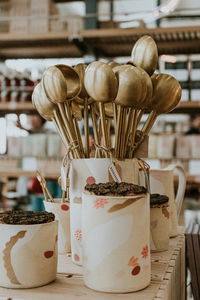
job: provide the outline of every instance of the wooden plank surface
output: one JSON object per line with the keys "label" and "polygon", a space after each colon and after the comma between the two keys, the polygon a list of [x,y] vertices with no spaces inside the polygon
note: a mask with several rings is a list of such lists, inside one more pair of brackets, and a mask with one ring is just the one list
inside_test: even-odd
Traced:
{"label": "wooden plank surface", "polygon": [[48,285],[39,288],[23,290],[10,289],[10,290],[2,288],[0,290],[0,296],[4,296],[10,297],[14,300],[22,299],[35,300],[72,300],[76,299],[85,300],[95,299],[100,300],[104,300],[127,299],[141,300],[154,299],[158,291],[159,287],[159,283],[151,283],[151,285],[145,289],[141,291],[132,293],[123,294],[113,294],[96,292],[84,286],[83,281],[81,277],[75,275],[70,278],[66,278],[68,276],[58,275],[56,281]]}
{"label": "wooden plank surface", "polygon": [[[22,176],[29,177],[36,177],[36,171],[28,171],[19,169],[13,170],[1,170],[0,168],[0,178],[6,177],[10,177],[17,178]],[[48,179],[56,179],[60,176],[60,172],[51,172],[53,173],[48,172],[44,172],[43,176]]]}
{"label": "wooden plank surface", "polygon": [[132,48],[136,40],[143,35],[149,34],[154,38],[158,46],[159,54],[180,54],[199,53],[200,49],[200,26],[185,27],[161,28],[130,28],[126,29],[116,28],[110,28],[87,30],[80,30],[76,36],[71,32],[64,31],[60,32],[14,34],[8,33],[0,33],[0,57],[3,58],[13,57],[17,58],[27,57],[31,58],[32,57],[82,57],[84,53],[78,47],[74,42],[76,38],[87,47],[91,51],[97,50],[100,56],[105,57],[130,56]]}
{"label": "wooden plank surface", "polygon": [[2,300],[10,298],[13,300],[21,300],[25,299],[30,300],[73,300],[77,299],[84,300],[101,300],[114,300],[118,299],[143,300],[184,300],[185,298],[179,289],[185,285],[185,278],[183,270],[185,264],[183,255],[184,251],[184,237],[183,234],[170,240],[170,250],[152,255],[152,278],[150,286],[140,291],[132,293],[120,294],[103,293],[94,291],[85,287],[82,278],[82,268],[76,265],[71,262],[71,255],[59,255],[57,280],[48,285],[42,287],[31,289],[22,290],[18,289],[12,289],[0,288],[0,299]]}

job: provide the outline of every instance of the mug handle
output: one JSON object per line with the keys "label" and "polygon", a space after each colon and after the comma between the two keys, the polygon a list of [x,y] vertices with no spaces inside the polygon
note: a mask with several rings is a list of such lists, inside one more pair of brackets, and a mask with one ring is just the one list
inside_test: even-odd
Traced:
{"label": "mug handle", "polygon": [[177,210],[177,216],[179,217],[181,210],[184,197],[186,186],[186,177],[185,172],[182,166],[178,164],[171,164],[164,170],[173,170],[173,171],[177,170],[178,176],[178,186],[177,193],[175,199],[176,206]]}

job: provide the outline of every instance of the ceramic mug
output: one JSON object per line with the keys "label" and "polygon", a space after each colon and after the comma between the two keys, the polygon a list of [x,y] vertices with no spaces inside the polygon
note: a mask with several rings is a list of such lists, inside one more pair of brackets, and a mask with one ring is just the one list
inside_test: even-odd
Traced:
{"label": "ceramic mug", "polygon": [[63,254],[71,252],[70,230],[70,203],[68,202],[62,203],[62,199],[54,199],[54,202],[46,201],[44,201],[45,210],[49,212],[51,212],[55,215],[55,219],[59,221],[58,224],[58,252],[59,254]]}
{"label": "ceramic mug", "polygon": [[[170,237],[178,235],[177,229],[178,225],[178,218],[180,214],[181,209],[184,197],[186,185],[186,178],[184,170],[182,166],[175,164],[171,164],[167,168],[156,170],[150,169],[150,190],[152,194],[157,193],[168,196],[169,198],[169,233]],[[178,183],[178,189],[175,197],[174,190],[174,184],[175,170],[178,175],[179,182]]]}
{"label": "ceramic mug", "polygon": [[118,293],[123,293],[136,291],[144,288],[150,284],[151,270],[149,245],[150,217],[149,194],[142,195],[121,197],[111,196],[99,196],[83,193],[82,221],[83,239],[82,245],[83,249],[83,277],[85,285],[92,289],[99,291]]}
{"label": "ceramic mug", "polygon": [[[103,183],[113,181],[109,172],[109,168],[112,162],[110,158],[93,158],[95,159],[89,158],[91,159],[73,159],[71,164],[70,173],[70,215],[71,237],[72,261],[77,264],[82,265],[82,257],[81,234],[81,223],[82,201],[82,193],[86,184],[97,183]],[[140,166],[137,159],[126,159],[122,161],[114,160],[117,171],[122,181],[130,183],[139,184],[139,170]]]}
{"label": "ceramic mug", "polygon": [[150,233],[151,231],[150,238],[150,248],[152,252],[155,252],[164,251],[168,250],[169,244],[169,207],[168,205],[162,206],[157,205],[158,206],[154,207],[151,206],[150,211]]}
{"label": "ceramic mug", "polygon": [[49,283],[56,279],[57,265],[57,249],[58,227],[58,221],[49,222],[49,223],[29,225],[22,225],[0,224],[0,286],[8,288],[29,288],[38,287]]}

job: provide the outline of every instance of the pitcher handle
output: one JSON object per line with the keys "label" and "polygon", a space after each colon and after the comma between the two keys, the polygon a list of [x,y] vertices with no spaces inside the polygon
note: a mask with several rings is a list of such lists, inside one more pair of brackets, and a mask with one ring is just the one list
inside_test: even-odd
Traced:
{"label": "pitcher handle", "polygon": [[173,171],[177,170],[178,176],[178,186],[177,193],[175,199],[176,206],[177,210],[177,216],[179,217],[181,210],[181,209],[183,202],[185,192],[186,184],[186,177],[185,172],[182,166],[178,164],[172,164],[165,168],[165,170],[173,170]]}

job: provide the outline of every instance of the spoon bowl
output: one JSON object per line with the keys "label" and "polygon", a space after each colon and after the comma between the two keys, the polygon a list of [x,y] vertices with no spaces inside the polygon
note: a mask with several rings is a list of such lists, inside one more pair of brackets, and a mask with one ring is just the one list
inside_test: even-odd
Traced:
{"label": "spoon bowl", "polygon": [[131,59],[134,65],[143,69],[151,76],[154,72],[156,68],[158,61],[158,51],[157,46],[155,42],[151,37],[151,36],[146,35],[137,40],[132,50],[131,57]]}

